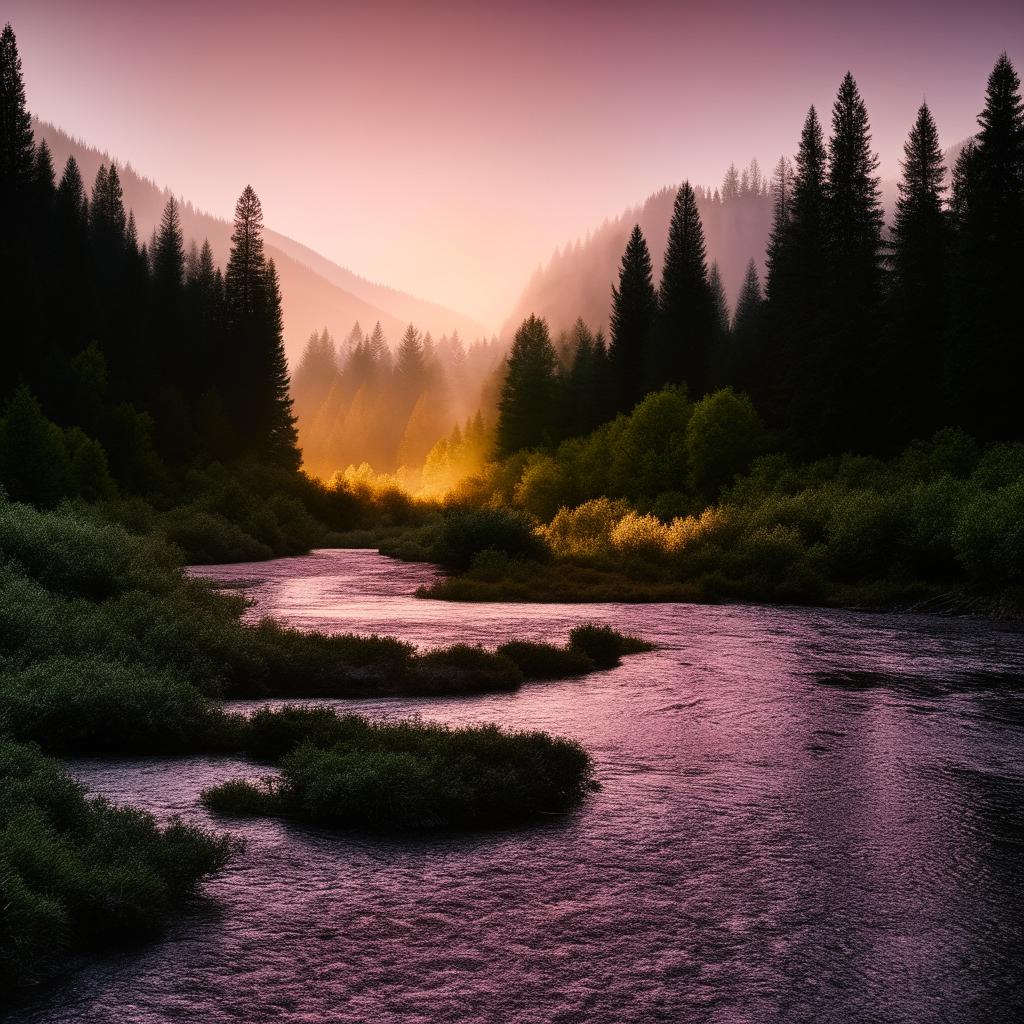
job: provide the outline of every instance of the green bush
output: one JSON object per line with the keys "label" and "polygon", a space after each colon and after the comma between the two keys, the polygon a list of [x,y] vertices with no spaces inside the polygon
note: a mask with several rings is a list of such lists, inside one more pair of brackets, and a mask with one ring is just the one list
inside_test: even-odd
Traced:
{"label": "green bush", "polygon": [[[334,826],[394,829],[434,827],[492,826],[572,808],[596,787],[591,759],[577,743],[534,732],[506,732],[493,725],[456,729],[420,722],[374,723],[352,716],[339,717],[323,710],[310,712],[287,709],[265,713],[252,728],[264,738],[254,744],[265,754],[271,752],[280,757],[280,778],[272,782],[235,781],[203,792],[203,802],[211,809],[226,813],[273,814]],[[304,731],[307,737],[298,746],[293,744]]]}
{"label": "green bush", "polygon": [[0,669],[0,718],[20,741],[35,741],[51,752],[82,754],[164,753],[198,749],[209,750],[228,742],[229,725],[223,712],[194,687],[171,674],[146,671],[91,656],[77,657],[64,656],[36,662],[18,670]]}
{"label": "green bush", "polygon": [[558,647],[550,644],[520,641],[513,641],[499,647],[496,652],[514,662],[524,676],[530,679],[559,679],[587,674],[595,669],[594,661],[581,649],[572,647]]}
{"label": "green bush", "polygon": [[544,560],[548,555],[548,549],[536,532],[534,520],[526,514],[508,509],[480,508],[450,510],[445,519],[435,546],[435,557],[441,564],[453,569],[468,569],[477,553],[489,550],[503,553],[512,559]]}
{"label": "green bush", "polygon": [[612,668],[619,664],[622,656],[653,650],[653,645],[634,636],[622,634],[609,627],[592,624],[584,624],[571,629],[569,636],[569,647],[582,651],[598,668]]}
{"label": "green bush", "polygon": [[457,644],[428,652],[417,656],[414,675],[417,691],[442,693],[463,692],[483,692],[513,690],[519,687],[523,680],[522,674],[514,662],[500,653],[496,654],[477,646]]}
{"label": "green bush", "polygon": [[65,950],[119,943],[156,933],[200,880],[220,868],[230,855],[229,842],[176,822],[160,829],[151,815],[86,798],[83,791],[54,763],[31,748],[0,735],[0,989],[8,993],[14,985],[38,979]]}

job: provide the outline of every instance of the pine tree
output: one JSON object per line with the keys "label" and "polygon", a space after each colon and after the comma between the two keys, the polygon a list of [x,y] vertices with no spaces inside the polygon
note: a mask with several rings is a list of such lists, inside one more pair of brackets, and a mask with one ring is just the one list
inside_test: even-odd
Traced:
{"label": "pine tree", "polygon": [[32,197],[37,224],[41,227],[47,226],[55,190],[55,175],[51,151],[44,138],[35,149],[32,183]]}
{"label": "pine tree", "polygon": [[610,354],[618,392],[616,403],[617,411],[628,412],[643,396],[646,355],[657,312],[657,296],[653,285],[651,259],[646,242],[638,224],[632,231],[621,262],[618,287],[613,286],[610,320],[611,336]]}
{"label": "pine tree", "polygon": [[685,383],[691,396],[696,399],[707,393],[710,383],[710,363],[715,327],[712,295],[708,283],[705,238],[694,191],[687,180],[680,188],[676,198],[669,230],[661,283],[658,296],[659,302],[657,322],[651,354],[649,380],[651,389],[659,389],[666,384]]}
{"label": "pine tree", "polygon": [[948,377],[951,391],[957,395],[961,421],[971,430],[986,439],[1004,439],[1019,435],[1019,383],[1024,372],[1024,348],[1021,338],[1018,294],[1024,274],[1024,110],[1017,73],[1004,52],[988,78],[985,106],[978,119],[980,129],[973,147],[962,154],[954,181],[954,214],[957,225],[956,285]]}
{"label": "pine tree", "polygon": [[753,395],[758,407],[772,424],[785,429],[792,447],[805,452],[820,450],[818,431],[824,414],[823,382],[826,374],[823,349],[824,323],[821,306],[826,280],[824,269],[826,253],[825,194],[826,151],[820,122],[812,105],[804,121],[791,182],[786,183],[785,164],[776,181],[775,218],[768,256],[768,282],[765,313],[765,342]]}
{"label": "pine tree", "polygon": [[556,377],[557,357],[545,321],[531,314],[522,324],[516,334],[506,367],[506,374],[501,391],[497,432],[497,448],[500,455],[509,455],[520,450],[541,447],[552,442],[552,426],[558,389]]}
{"label": "pine tree", "polygon": [[224,299],[225,335],[216,376],[225,411],[235,433],[236,451],[241,454],[249,450],[263,448],[270,426],[267,416],[268,362],[266,358],[266,262],[264,254],[262,208],[255,191],[247,184],[236,205],[232,241],[225,277]]}
{"label": "pine tree", "polygon": [[942,423],[942,397],[943,341],[947,316],[949,229],[943,205],[945,171],[935,123],[926,104],[922,104],[904,149],[903,176],[900,182],[892,235],[890,316],[887,331],[887,376],[890,382],[891,438],[901,444],[915,437],[929,437]]}
{"label": "pine tree", "polygon": [[877,174],[878,160],[872,151],[867,111],[851,73],[844,75],[834,106],[826,184],[828,287],[824,295],[826,324],[823,420],[819,426],[819,435],[830,450],[872,449],[885,442],[887,424],[875,406],[886,389],[879,342],[882,307],[882,235],[883,219]]}
{"label": "pine tree", "polygon": [[[26,102],[21,62],[14,33],[9,22],[0,35],[0,210],[5,226],[22,222],[23,210],[20,206],[31,190],[34,175],[35,153],[31,119]],[[9,229],[2,234],[9,236]]]}
{"label": "pine tree", "polygon": [[729,380],[738,390],[748,393],[753,390],[761,365],[761,349],[765,307],[755,262],[752,258],[748,264],[743,283],[737,301],[732,327],[732,342],[730,353]]}
{"label": "pine tree", "polygon": [[0,279],[4,286],[1,316],[5,338],[4,371],[0,384],[0,397],[8,395],[21,378],[31,376],[32,365],[41,355],[32,349],[29,339],[36,328],[29,300],[36,286],[35,263],[35,247],[40,241],[34,232],[31,217],[34,206],[36,158],[30,116],[26,104],[21,63],[13,31],[8,23],[0,35]]}
{"label": "pine tree", "polygon": [[266,264],[263,289],[265,297],[265,357],[267,362],[266,387],[266,413],[267,429],[257,454],[275,466],[295,472],[301,463],[291,397],[288,366],[284,348],[282,303],[278,276],[274,262],[271,258]]}
{"label": "pine tree", "polygon": [[593,335],[583,320],[578,318],[571,333],[572,354],[571,365],[564,378],[564,428],[561,432],[562,437],[575,437],[587,434],[596,426],[597,370]]}

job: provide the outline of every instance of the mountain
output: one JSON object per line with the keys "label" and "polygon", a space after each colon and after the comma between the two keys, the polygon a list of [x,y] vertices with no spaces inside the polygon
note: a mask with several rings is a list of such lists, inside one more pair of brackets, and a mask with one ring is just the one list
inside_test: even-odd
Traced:
{"label": "mountain", "polygon": [[[345,338],[356,320],[368,331],[379,320],[389,341],[396,346],[409,322],[437,337],[457,331],[467,341],[488,335],[484,326],[466,315],[379,284],[373,283],[334,263],[309,248],[269,228],[264,232],[267,252],[277,266],[282,286],[286,351],[294,366],[310,334],[326,326],[335,339]],[[35,120],[33,126],[37,139],[45,139],[52,152],[58,179],[69,155],[74,155],[88,189],[101,163],[117,162],[126,207],[134,212],[141,241],[148,241],[172,192],[141,175],[128,164],[113,160],[108,154],[72,137],[51,124]],[[218,263],[225,266],[230,248],[231,222],[196,209],[191,203],[181,200],[182,227],[186,241],[208,238]]]}

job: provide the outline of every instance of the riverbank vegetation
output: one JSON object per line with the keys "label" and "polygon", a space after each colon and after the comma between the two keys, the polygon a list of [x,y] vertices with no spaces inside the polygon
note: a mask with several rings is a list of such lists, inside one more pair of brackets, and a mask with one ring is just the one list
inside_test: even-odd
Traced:
{"label": "riverbank vegetation", "polygon": [[749,600],[879,607],[932,601],[1012,612],[1024,607],[1024,538],[1015,510],[1024,499],[1024,443],[979,444],[962,431],[950,428],[891,457],[838,456],[805,463],[771,447],[763,428],[746,432],[757,441],[732,456],[733,478],[709,483],[700,458],[708,435],[733,416],[752,417],[751,407],[727,391],[692,404],[678,389],[654,395],[586,439],[566,442],[554,451],[524,454],[495,465],[490,476],[476,480],[471,500],[495,503],[486,513],[452,504],[445,524],[436,530],[433,556],[443,562],[448,537],[468,538],[448,564],[463,570],[428,589],[424,596],[469,600]]}
{"label": "riverbank vegetation", "polygon": [[380,727],[329,711],[261,712],[249,718],[231,711],[224,698],[282,696],[448,695],[515,689],[527,678],[569,677],[613,665],[621,655],[645,648],[641,642],[593,627],[573,630],[569,646],[507,644],[499,653],[463,644],[424,653],[390,637],[303,633],[269,622],[243,623],[244,600],[184,574],[175,548],[159,537],[140,537],[63,509],[42,511],[0,496],[0,980],[13,984],[31,980],[64,951],[151,935],[201,878],[223,865],[230,848],[225,841],[175,823],[160,830],[148,815],[90,800],[43,754],[108,756],[231,754],[277,762],[289,785],[274,790],[275,805],[314,821],[340,818],[372,828],[504,823],[569,808],[592,786],[592,762],[578,746],[540,734],[510,735],[493,729],[449,730],[415,723]]}
{"label": "riverbank vegetation", "polygon": [[372,723],[356,716],[339,716],[327,709],[286,708],[280,711],[257,711],[250,726],[253,753],[278,764],[279,775],[258,780],[233,780],[203,792],[203,803],[215,812],[239,816],[277,816],[336,827],[393,829],[494,826],[570,810],[596,787],[591,759],[579,744],[537,732],[507,732],[493,725],[453,729],[443,725],[418,722]]}
{"label": "riverbank vegetation", "polygon": [[15,742],[0,732],[0,993],[9,994],[18,986],[37,980],[70,952],[123,944],[156,935],[200,881],[223,866],[230,853],[231,842],[175,821],[161,828],[149,814],[87,797],[59,766],[32,747]]}

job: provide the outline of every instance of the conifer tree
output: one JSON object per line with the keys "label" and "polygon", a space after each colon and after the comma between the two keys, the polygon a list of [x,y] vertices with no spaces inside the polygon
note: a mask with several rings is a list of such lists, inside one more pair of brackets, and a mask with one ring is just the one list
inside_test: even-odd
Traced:
{"label": "conifer tree", "polygon": [[942,423],[942,352],[947,313],[949,227],[943,204],[945,171],[935,123],[927,105],[922,103],[904,149],[903,173],[899,188],[892,233],[890,317],[887,330],[888,372],[891,388],[889,399],[892,439],[902,444],[915,437],[929,437]]}
{"label": "conifer tree", "polygon": [[564,406],[564,429],[561,436],[570,437],[581,436],[588,433],[596,426],[598,421],[595,416],[598,385],[594,341],[593,335],[583,320],[578,318],[571,334],[572,358],[570,367],[564,378],[565,401]]}
{"label": "conifer tree", "polygon": [[262,448],[270,427],[267,415],[268,361],[266,357],[266,262],[264,254],[262,208],[255,191],[247,184],[236,205],[231,247],[225,277],[225,335],[217,376],[225,410],[236,436],[236,450],[241,453],[253,447]]}
{"label": "conifer tree", "polygon": [[750,393],[754,388],[761,366],[761,348],[765,306],[755,262],[752,257],[748,264],[742,286],[738,297],[732,326],[728,382],[734,384],[740,391]]}
{"label": "conifer tree", "polygon": [[51,151],[44,138],[36,148],[33,167],[32,190],[33,203],[35,207],[35,215],[40,226],[48,225],[50,211],[55,191],[55,175]]}
{"label": "conifer tree", "polygon": [[825,401],[819,435],[830,450],[872,449],[885,442],[887,424],[877,411],[876,402],[885,389],[879,342],[882,306],[882,213],[876,155],[872,152],[867,110],[851,73],[845,74],[834,104],[826,185],[828,288],[824,295],[827,319],[822,386]]}
{"label": "conifer tree", "polygon": [[721,275],[717,262],[712,262],[708,276],[708,285],[711,299],[713,326],[713,335],[709,361],[709,390],[718,389],[730,383],[731,363],[731,340],[729,308]]}
{"label": "conifer tree", "polygon": [[954,182],[954,214],[957,224],[956,311],[952,320],[948,385],[956,397],[962,423],[984,439],[1005,439],[1019,434],[1019,383],[1024,372],[1024,346],[1021,342],[1019,293],[1024,273],[1024,110],[1017,73],[1004,52],[997,61],[987,82],[985,106],[978,118],[979,129],[974,145],[961,156]]}
{"label": "conifer tree", "polygon": [[638,224],[632,231],[621,262],[618,287],[613,286],[610,320],[611,337],[610,352],[618,394],[616,403],[617,411],[628,412],[643,396],[646,355],[657,312],[657,296],[653,285],[651,259],[645,239]]}
{"label": "conifer tree", "polygon": [[19,205],[30,192],[34,176],[35,156],[31,117],[27,108],[21,62],[12,26],[8,23],[0,34],[0,209],[5,225],[22,222]]}
{"label": "conifer tree", "polygon": [[685,383],[692,397],[699,398],[708,391],[710,383],[710,363],[715,329],[712,297],[708,282],[705,238],[693,188],[687,180],[678,191],[670,224],[660,289],[657,322],[651,354],[649,380],[651,389],[658,389],[668,383],[675,384]]}
{"label": "conifer tree", "polygon": [[790,187],[776,182],[775,220],[769,252],[769,268],[765,315],[765,345],[754,395],[756,403],[771,423],[785,429],[793,447],[811,451],[819,447],[819,432],[825,401],[821,390],[825,363],[823,350],[824,320],[821,308],[826,278],[824,267],[826,254],[825,193],[826,152],[820,122],[812,105],[804,121]]}
{"label": "conifer tree", "polygon": [[507,361],[506,374],[501,391],[497,432],[497,447],[500,455],[509,455],[519,450],[544,446],[552,442],[552,429],[557,397],[557,356],[545,321],[531,314],[518,329]]}
{"label": "conifer tree", "polygon": [[272,465],[295,472],[301,463],[291,397],[288,366],[284,348],[282,303],[278,276],[274,262],[271,258],[266,263],[263,290],[265,297],[265,356],[267,363],[265,389],[267,430],[257,453]]}

